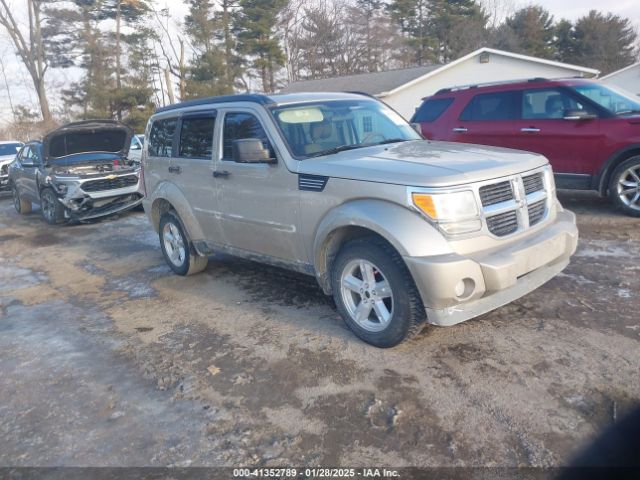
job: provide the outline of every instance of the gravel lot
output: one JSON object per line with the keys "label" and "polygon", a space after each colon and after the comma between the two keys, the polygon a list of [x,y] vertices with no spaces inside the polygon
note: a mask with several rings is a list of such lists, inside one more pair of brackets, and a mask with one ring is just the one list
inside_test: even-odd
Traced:
{"label": "gravel lot", "polygon": [[577,212],[582,241],[568,270],[535,292],[484,317],[450,328],[427,327],[417,338],[392,350],[379,350],[362,343],[346,329],[332,305],[311,278],[225,256],[212,257],[205,273],[184,279],[171,274],[160,253],[157,237],[142,213],[136,212],[92,224],[55,228],[45,225],[37,213],[21,218],[14,210],[10,198],[0,198],[0,466],[282,465],[385,466],[548,466],[563,465],[604,427],[640,403],[640,262],[640,220],[622,216],[594,194],[561,194],[564,205]]}

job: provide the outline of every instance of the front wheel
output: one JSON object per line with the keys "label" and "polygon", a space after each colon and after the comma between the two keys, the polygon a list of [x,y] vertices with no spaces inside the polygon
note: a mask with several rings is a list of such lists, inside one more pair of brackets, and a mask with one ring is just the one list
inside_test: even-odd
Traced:
{"label": "front wheel", "polygon": [[21,198],[17,186],[12,185],[12,194],[15,210],[20,214],[25,215],[31,213],[32,209],[32,204],[28,201]]}
{"label": "front wheel", "polygon": [[65,220],[65,208],[59,201],[56,194],[52,188],[47,187],[42,190],[40,195],[41,203],[41,210],[43,218],[46,222],[52,225],[62,224]]}
{"label": "front wheel", "polygon": [[632,216],[640,217],[640,156],[636,156],[628,159],[620,164],[613,172],[609,186],[609,194],[613,202],[626,214]]}
{"label": "front wheel", "polygon": [[200,272],[206,268],[208,261],[208,257],[198,255],[185,232],[176,214],[172,212],[166,212],[161,216],[159,227],[159,233],[161,248],[166,261],[174,273],[184,276],[194,274]]}
{"label": "front wheel", "polygon": [[392,247],[382,240],[368,238],[355,240],[346,244],[339,252],[333,264],[331,279],[334,298],[338,310],[349,328],[362,340],[377,347],[391,347],[416,334],[423,328],[426,318],[426,313],[414,282],[402,258]]}

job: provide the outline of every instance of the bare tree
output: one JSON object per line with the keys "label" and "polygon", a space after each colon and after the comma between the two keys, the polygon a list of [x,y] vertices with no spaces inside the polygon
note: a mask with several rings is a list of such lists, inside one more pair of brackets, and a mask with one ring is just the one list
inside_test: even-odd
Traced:
{"label": "bare tree", "polygon": [[53,123],[45,85],[45,77],[48,67],[45,55],[44,41],[42,35],[42,27],[43,23],[42,10],[45,0],[27,0],[28,14],[28,33],[24,35],[14,15],[13,10],[6,0],[0,0],[0,23],[6,30],[16,50],[17,55],[28,70],[38,97],[42,117],[45,124]]}

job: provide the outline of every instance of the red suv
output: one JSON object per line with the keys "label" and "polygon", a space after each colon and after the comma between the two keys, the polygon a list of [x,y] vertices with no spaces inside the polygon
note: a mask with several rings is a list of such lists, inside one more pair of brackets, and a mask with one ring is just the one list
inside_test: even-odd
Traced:
{"label": "red suv", "polygon": [[419,123],[425,138],[506,147],[536,152],[546,156],[554,168],[557,188],[596,190],[602,195],[607,195],[628,214],[640,217],[640,98],[595,81],[580,79],[557,80],[533,79],[528,81],[450,88],[444,89],[425,99],[414,115],[412,122]]}

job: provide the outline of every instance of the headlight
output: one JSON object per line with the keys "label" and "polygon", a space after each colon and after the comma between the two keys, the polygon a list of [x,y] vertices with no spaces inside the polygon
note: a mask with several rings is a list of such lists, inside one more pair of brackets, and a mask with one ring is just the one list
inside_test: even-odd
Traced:
{"label": "headlight", "polygon": [[432,220],[446,233],[451,235],[467,233],[480,230],[482,225],[479,217],[479,213],[475,197],[472,191],[459,191],[461,192],[443,193],[430,193],[414,192],[410,195],[414,206]]}

